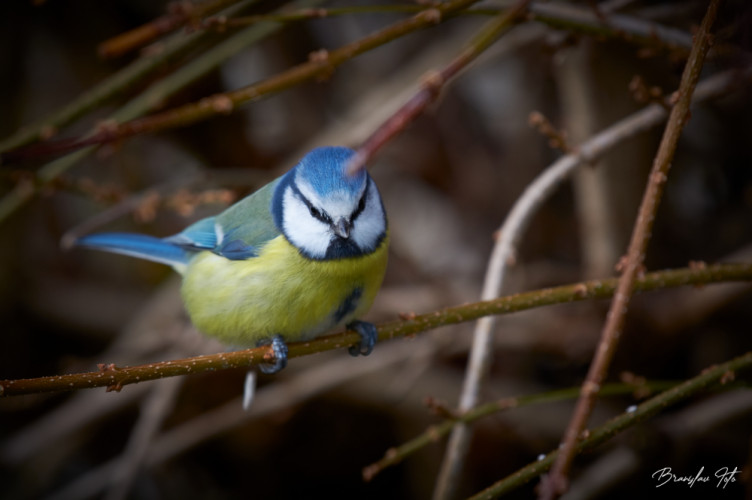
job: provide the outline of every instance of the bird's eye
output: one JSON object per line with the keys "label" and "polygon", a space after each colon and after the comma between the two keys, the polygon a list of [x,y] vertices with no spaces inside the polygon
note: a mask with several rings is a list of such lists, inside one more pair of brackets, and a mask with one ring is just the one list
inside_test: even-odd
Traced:
{"label": "bird's eye", "polygon": [[324,213],[312,205],[308,206],[311,216],[323,222],[328,223],[331,221],[330,216],[329,218],[328,214]]}

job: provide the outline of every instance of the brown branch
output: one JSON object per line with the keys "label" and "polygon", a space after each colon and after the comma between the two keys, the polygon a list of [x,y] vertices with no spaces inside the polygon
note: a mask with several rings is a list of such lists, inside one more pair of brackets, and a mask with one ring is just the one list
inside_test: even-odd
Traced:
{"label": "brown branch", "polygon": [[[118,391],[126,385],[173,376],[194,374],[223,369],[246,368],[268,361],[272,354],[270,347],[260,347],[246,350],[214,354],[128,367],[118,367],[114,364],[100,364],[98,371],[93,372],[50,376],[30,379],[0,380],[0,397],[45,392],[55,392],[98,387],[107,387],[108,391]],[[615,277],[517,294],[489,301],[467,304],[380,325],[378,329],[380,341],[411,335],[440,327],[478,319],[484,316],[511,313],[542,306],[594,299],[604,299],[612,296],[618,282]],[[719,264],[705,267],[701,266],[651,273],[637,279],[634,291],[645,291],[689,285],[698,285],[731,281],[752,281],[752,264]],[[308,342],[290,343],[288,357],[292,358],[354,345],[361,340],[353,331],[325,336]]]}
{"label": "brown branch", "polygon": [[212,0],[197,4],[185,1],[177,1],[169,3],[165,14],[145,24],[111,38],[101,43],[98,48],[99,56],[106,59],[113,59],[144,46],[161,36],[171,32],[189,23],[198,23],[200,18],[215,13],[238,0]]}
{"label": "brown branch", "polygon": [[[430,72],[424,76],[420,89],[393,115],[376,130],[358,149],[348,165],[348,173],[354,173],[364,168],[379,149],[380,149],[424,112],[426,108],[438,99],[444,86],[464,69],[481,54],[519,19],[526,12],[531,0],[520,0],[513,7],[501,14],[485,25],[481,31],[450,63],[441,70]],[[423,15],[429,15],[431,11],[424,11]]]}
{"label": "brown branch", "polygon": [[[362,473],[363,477],[366,482],[370,481],[378,474],[387,468],[399,464],[415,453],[433,443],[439,442],[443,438],[459,423],[468,424],[473,423],[483,418],[521,407],[565,400],[574,399],[579,396],[579,386],[542,393],[513,397],[509,397],[483,404],[458,415],[454,412],[442,406],[439,415],[444,421],[430,426],[426,431],[397,447],[389,448],[381,459],[363,468]],[[654,392],[666,390],[678,384],[674,382],[662,381],[650,382],[643,380],[636,382],[627,382],[608,384],[603,387],[602,395],[631,395],[636,399],[643,399]]]}
{"label": "brown branch", "polygon": [[[752,351],[727,362],[709,367],[693,378],[648,400],[629,411],[613,418],[603,425],[590,431],[585,438],[576,443],[577,452],[589,450],[603,443],[627,429],[692,396],[714,385],[725,385],[738,372],[749,370],[752,366]],[[484,490],[472,496],[469,500],[480,500],[495,499],[520,487],[548,470],[564,452],[560,449],[551,452],[547,455],[518,470]]]}
{"label": "brown branch", "polygon": [[298,65],[260,82],[236,90],[207,97],[198,101],[155,114],[123,123],[110,122],[102,126],[90,136],[82,138],[62,139],[10,151],[0,154],[0,165],[48,155],[57,155],[77,150],[88,146],[104,144],[121,140],[140,134],[158,132],[170,128],[183,127],[214,116],[231,113],[237,106],[264,98],[320,76],[328,76],[335,68],[354,57],[412,32],[440,23],[452,14],[468,7],[480,0],[451,0],[382,29],[363,38],[332,51],[318,51],[313,53],[307,62]]}
{"label": "brown branch", "polygon": [[540,487],[540,499],[549,500],[557,497],[566,491],[568,472],[577,450],[577,441],[585,428],[601,385],[606,376],[611,361],[616,350],[623,327],[627,310],[636,280],[641,272],[654,221],[681,132],[688,119],[692,95],[700,74],[706,54],[710,45],[710,31],[719,7],[720,0],[712,0],[695,39],[683,73],[678,91],[674,94],[675,104],[670,114],[663,137],[658,149],[634,227],[618,288],[612,301],[594,359],[589,370],[571,420],[565,433],[562,449],[555,462],[551,474],[542,481]]}

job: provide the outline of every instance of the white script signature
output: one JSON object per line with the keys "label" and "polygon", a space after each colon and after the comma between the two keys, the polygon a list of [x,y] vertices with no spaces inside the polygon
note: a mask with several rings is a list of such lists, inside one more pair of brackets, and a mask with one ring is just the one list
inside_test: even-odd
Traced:
{"label": "white script signature", "polygon": [[712,475],[705,473],[705,467],[703,466],[693,475],[680,475],[674,474],[671,467],[665,467],[654,472],[651,477],[657,480],[656,488],[661,487],[670,483],[684,483],[691,488],[697,483],[711,483],[711,476],[716,480],[712,481],[716,487],[725,489],[728,484],[736,481],[735,475],[742,473],[736,466],[732,470],[727,467],[721,467]]}

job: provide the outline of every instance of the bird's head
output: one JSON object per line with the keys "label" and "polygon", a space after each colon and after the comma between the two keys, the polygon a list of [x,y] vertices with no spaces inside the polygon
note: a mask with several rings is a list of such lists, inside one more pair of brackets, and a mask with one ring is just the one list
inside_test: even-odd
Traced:
{"label": "bird's head", "polygon": [[324,260],[353,257],[370,253],[376,249],[385,236],[387,223],[384,208],[376,185],[364,169],[350,176],[345,171],[348,161],[355,151],[342,147],[322,147],[309,152],[292,170],[285,174],[276,188],[272,203],[272,211],[276,226],[294,246],[306,257],[317,260]]}

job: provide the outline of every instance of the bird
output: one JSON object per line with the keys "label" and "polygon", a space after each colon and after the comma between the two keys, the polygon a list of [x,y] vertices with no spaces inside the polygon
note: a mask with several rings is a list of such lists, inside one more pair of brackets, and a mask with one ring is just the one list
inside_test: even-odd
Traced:
{"label": "bird", "polygon": [[361,342],[348,348],[352,356],[370,354],[378,336],[374,324],[357,319],[369,310],[380,287],[386,270],[389,239],[386,212],[377,186],[365,169],[352,174],[347,171],[348,162],[356,152],[347,147],[329,146],[312,149],[289,171],[216,215],[199,220],[178,233],[164,238],[134,233],[97,233],[77,238],[76,246],[121,254],[166,264],[182,275],[181,294],[188,315],[198,330],[232,348],[243,348],[270,345],[275,360],[258,366],[263,373],[276,373],[287,365],[287,342],[306,341],[342,326],[359,333]]}

